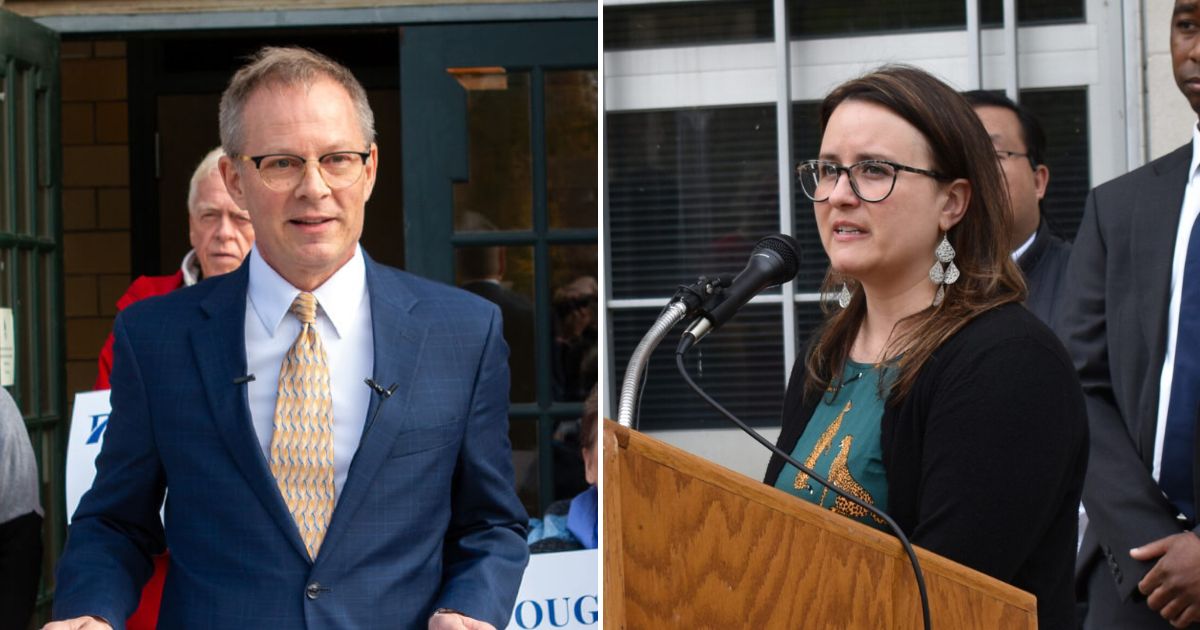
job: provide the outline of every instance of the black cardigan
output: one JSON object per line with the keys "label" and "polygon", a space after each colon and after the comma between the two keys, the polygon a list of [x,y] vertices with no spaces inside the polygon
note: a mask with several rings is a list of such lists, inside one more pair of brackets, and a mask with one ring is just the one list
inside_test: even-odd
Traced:
{"label": "black cardigan", "polygon": [[[922,368],[907,399],[897,405],[889,399],[883,415],[881,441],[888,486],[888,511],[913,543],[1036,595],[1040,629],[1074,628],[1073,568],[1076,549],[1077,515],[1088,453],[1086,413],[1079,381],[1063,346],[1048,328],[1021,305],[1008,304],[979,315],[937,349]],[[819,397],[804,395],[804,363],[797,360],[786,393],[779,447],[790,454],[810,419]],[[772,456],[764,482],[773,485],[783,466],[782,458]]]}

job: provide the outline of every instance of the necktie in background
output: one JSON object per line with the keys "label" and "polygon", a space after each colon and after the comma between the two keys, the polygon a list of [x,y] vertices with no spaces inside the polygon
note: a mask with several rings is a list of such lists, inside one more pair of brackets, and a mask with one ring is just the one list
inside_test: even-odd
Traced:
{"label": "necktie in background", "polygon": [[270,454],[270,467],[282,496],[297,526],[311,558],[316,558],[328,526],[335,502],[332,428],[333,422],[332,402],[326,353],[315,327],[316,299],[311,293],[303,292],[296,297],[290,310],[302,323],[301,331],[281,364]]}

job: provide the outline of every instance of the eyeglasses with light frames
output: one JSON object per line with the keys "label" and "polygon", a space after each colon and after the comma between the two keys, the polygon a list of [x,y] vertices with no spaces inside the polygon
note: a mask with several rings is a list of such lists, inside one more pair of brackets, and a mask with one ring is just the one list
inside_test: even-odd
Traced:
{"label": "eyeglasses with light frames", "polygon": [[[289,154],[266,154],[255,156],[239,155],[236,159],[252,163],[266,186],[274,191],[291,191],[302,182],[310,158]],[[348,187],[358,181],[364,171],[365,163],[370,157],[370,152],[338,151],[325,154],[315,158],[321,178],[331,190],[339,190]]]}

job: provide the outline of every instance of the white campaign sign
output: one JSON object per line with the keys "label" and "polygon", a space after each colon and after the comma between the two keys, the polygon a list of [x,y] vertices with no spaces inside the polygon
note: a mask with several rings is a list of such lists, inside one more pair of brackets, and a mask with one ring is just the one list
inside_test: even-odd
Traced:
{"label": "white campaign sign", "polygon": [[0,386],[10,386],[14,384],[15,338],[13,312],[12,308],[0,308]]}
{"label": "white campaign sign", "polygon": [[[520,587],[512,618],[505,630],[525,630],[557,628],[576,629],[597,627],[599,614],[598,581],[598,554],[595,549],[565,552],[537,554],[532,555]],[[82,495],[91,487],[96,472],[95,459],[99,453],[111,409],[108,389],[76,394],[69,437],[66,468],[66,509],[69,523]]]}
{"label": "white campaign sign", "polygon": [[66,512],[69,523],[83,494],[91,487],[96,472],[95,461],[99,453],[110,412],[109,389],[76,394],[73,410],[67,451],[65,492],[66,496]]}
{"label": "white campaign sign", "polygon": [[517,598],[512,617],[506,630],[523,630],[560,628],[575,629],[598,627],[599,606],[598,587],[598,550],[577,551],[537,554],[531,555]]}

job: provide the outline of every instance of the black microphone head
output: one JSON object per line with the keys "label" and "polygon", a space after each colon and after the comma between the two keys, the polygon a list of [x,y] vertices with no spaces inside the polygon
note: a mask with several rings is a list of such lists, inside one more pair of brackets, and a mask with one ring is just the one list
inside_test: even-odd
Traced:
{"label": "black microphone head", "polygon": [[782,234],[775,234],[761,239],[755,246],[746,267],[720,296],[720,302],[710,308],[704,316],[709,322],[713,330],[719,327],[752,298],[764,289],[790,281],[795,277],[799,270],[800,257],[798,244],[792,237]]}
{"label": "black microphone head", "polygon": [[780,277],[779,284],[788,281],[795,277],[798,272],[801,258],[798,242],[791,236],[783,234],[775,234],[762,238],[755,246],[752,254],[764,251],[770,251],[779,255],[783,262],[783,266],[779,271]]}

